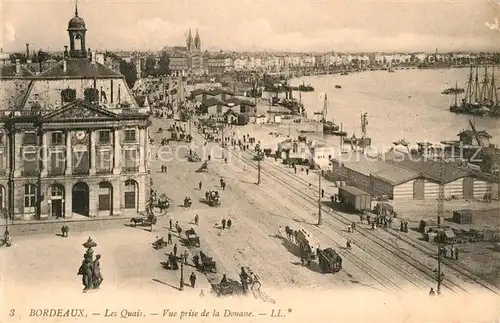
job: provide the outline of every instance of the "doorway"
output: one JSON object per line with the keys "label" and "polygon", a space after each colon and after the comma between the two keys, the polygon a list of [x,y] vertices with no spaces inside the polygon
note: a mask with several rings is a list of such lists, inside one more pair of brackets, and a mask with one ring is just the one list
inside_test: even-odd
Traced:
{"label": "doorway", "polygon": [[83,182],[79,182],[74,185],[72,189],[72,212],[85,216],[89,216],[89,188],[87,184]]}
{"label": "doorway", "polygon": [[64,187],[60,184],[53,184],[50,188],[50,193],[51,197],[50,201],[51,209],[51,216],[57,218],[65,218],[64,205],[63,207],[64,191]]}

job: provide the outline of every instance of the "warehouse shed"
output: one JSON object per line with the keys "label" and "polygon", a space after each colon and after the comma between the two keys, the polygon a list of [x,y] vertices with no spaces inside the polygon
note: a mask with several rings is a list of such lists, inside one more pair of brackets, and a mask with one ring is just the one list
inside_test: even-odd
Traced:
{"label": "warehouse shed", "polygon": [[342,201],[346,204],[352,207],[355,211],[371,210],[371,195],[368,193],[353,186],[343,186],[339,188],[339,196]]}
{"label": "warehouse shed", "polygon": [[[416,161],[405,159],[406,160],[392,161],[388,161],[394,164],[414,171],[420,173],[424,179],[423,183],[424,199],[437,199],[439,195],[439,184],[441,180],[441,174],[442,164],[438,162],[427,160]],[[454,196],[458,198],[463,198],[468,189],[466,184],[470,181],[466,179],[471,176],[471,172],[467,170],[449,164],[445,164],[443,178],[445,186],[445,199]],[[419,185],[423,185],[420,182]]]}

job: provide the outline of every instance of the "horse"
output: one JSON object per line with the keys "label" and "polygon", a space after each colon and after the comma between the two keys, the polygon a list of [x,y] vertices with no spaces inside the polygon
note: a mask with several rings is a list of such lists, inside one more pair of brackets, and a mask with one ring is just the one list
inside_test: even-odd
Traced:
{"label": "horse", "polygon": [[286,226],[285,229],[286,235],[289,240],[293,240],[292,239],[294,236],[294,230],[292,229],[288,226]]}

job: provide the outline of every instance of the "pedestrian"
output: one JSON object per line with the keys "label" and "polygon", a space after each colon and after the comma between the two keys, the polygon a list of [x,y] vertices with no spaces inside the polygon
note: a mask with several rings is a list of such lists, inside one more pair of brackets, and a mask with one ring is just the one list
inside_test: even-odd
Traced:
{"label": "pedestrian", "polygon": [[335,199],[334,195],[331,195],[331,203],[333,206]]}
{"label": "pedestrian", "polygon": [[347,232],[350,233],[351,231],[351,225],[350,223],[347,227]]}
{"label": "pedestrian", "polygon": [[231,229],[232,222],[229,218],[227,221],[227,228],[230,229]]}
{"label": "pedestrian", "polygon": [[224,230],[226,226],[226,220],[224,219],[223,218],[221,222],[222,224],[222,229]]}
{"label": "pedestrian", "polygon": [[199,225],[199,216],[200,215],[196,214],[194,219],[195,221],[195,225]]}
{"label": "pedestrian", "polygon": [[226,184],[223,180],[221,187],[222,185],[222,189],[225,190],[226,186]]}
{"label": "pedestrian", "polygon": [[309,169],[307,167],[306,169],[306,175],[310,174],[309,173]]}
{"label": "pedestrian", "polygon": [[353,233],[354,232],[356,227],[356,225],[353,221],[352,223],[351,225],[352,229]]}
{"label": "pedestrian", "polygon": [[321,197],[324,198],[324,197],[325,192],[323,188],[321,191]]}
{"label": "pedestrian", "polygon": [[172,219],[169,219],[169,229],[172,230]]}
{"label": "pedestrian", "polygon": [[295,175],[296,173],[297,175],[297,170],[295,165],[293,165]]}
{"label": "pedestrian", "polygon": [[201,192],[202,188],[202,181],[200,181],[199,184],[199,189]]}
{"label": "pedestrian", "polygon": [[184,261],[184,262],[187,266],[188,260],[188,254],[187,250],[185,250],[183,255]]}
{"label": "pedestrian", "polygon": [[194,272],[192,272],[189,279],[190,279],[191,287],[194,288],[195,288],[196,276]]}
{"label": "pedestrian", "polygon": [[455,254],[455,260],[456,260],[460,259],[458,257],[458,250],[456,247],[454,252]]}
{"label": "pedestrian", "polygon": [[167,244],[172,244],[172,236],[170,232],[168,234],[168,239]]}
{"label": "pedestrian", "polygon": [[173,253],[175,257],[177,254],[177,244],[175,244],[173,248]]}
{"label": "pedestrian", "polygon": [[177,230],[178,232],[179,225],[177,220],[175,223],[176,232]]}
{"label": "pedestrian", "polygon": [[211,155],[208,155],[208,161],[212,160],[211,159]]}
{"label": "pedestrian", "polygon": [[310,182],[308,186],[309,188],[310,190],[312,185]]}
{"label": "pedestrian", "polygon": [[371,227],[372,230],[375,230],[375,224],[376,226],[375,222],[372,222]]}
{"label": "pedestrian", "polygon": [[403,232],[404,230],[404,224],[405,223],[401,222],[400,227],[400,231]]}
{"label": "pedestrian", "polygon": [[431,288],[429,292],[429,296],[435,296],[435,292],[431,286]]}

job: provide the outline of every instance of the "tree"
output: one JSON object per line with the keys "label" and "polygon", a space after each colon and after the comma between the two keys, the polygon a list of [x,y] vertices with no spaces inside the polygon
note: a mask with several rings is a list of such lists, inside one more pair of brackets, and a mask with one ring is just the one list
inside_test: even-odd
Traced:
{"label": "tree", "polygon": [[125,77],[126,82],[129,88],[133,88],[137,79],[137,70],[135,65],[131,62],[129,63],[124,60],[120,60],[120,71]]}
{"label": "tree", "polygon": [[10,54],[9,58],[12,63],[15,63],[17,59],[19,59],[21,64],[26,62],[26,55],[22,53],[12,53],[14,54]]}
{"label": "tree", "polygon": [[170,75],[170,71],[169,64],[170,60],[168,55],[164,53],[159,62],[158,73],[160,75]]}
{"label": "tree", "polygon": [[144,75],[147,76],[153,76],[153,77],[157,76],[156,63],[156,61],[154,57],[152,56],[148,56],[145,63]]}

